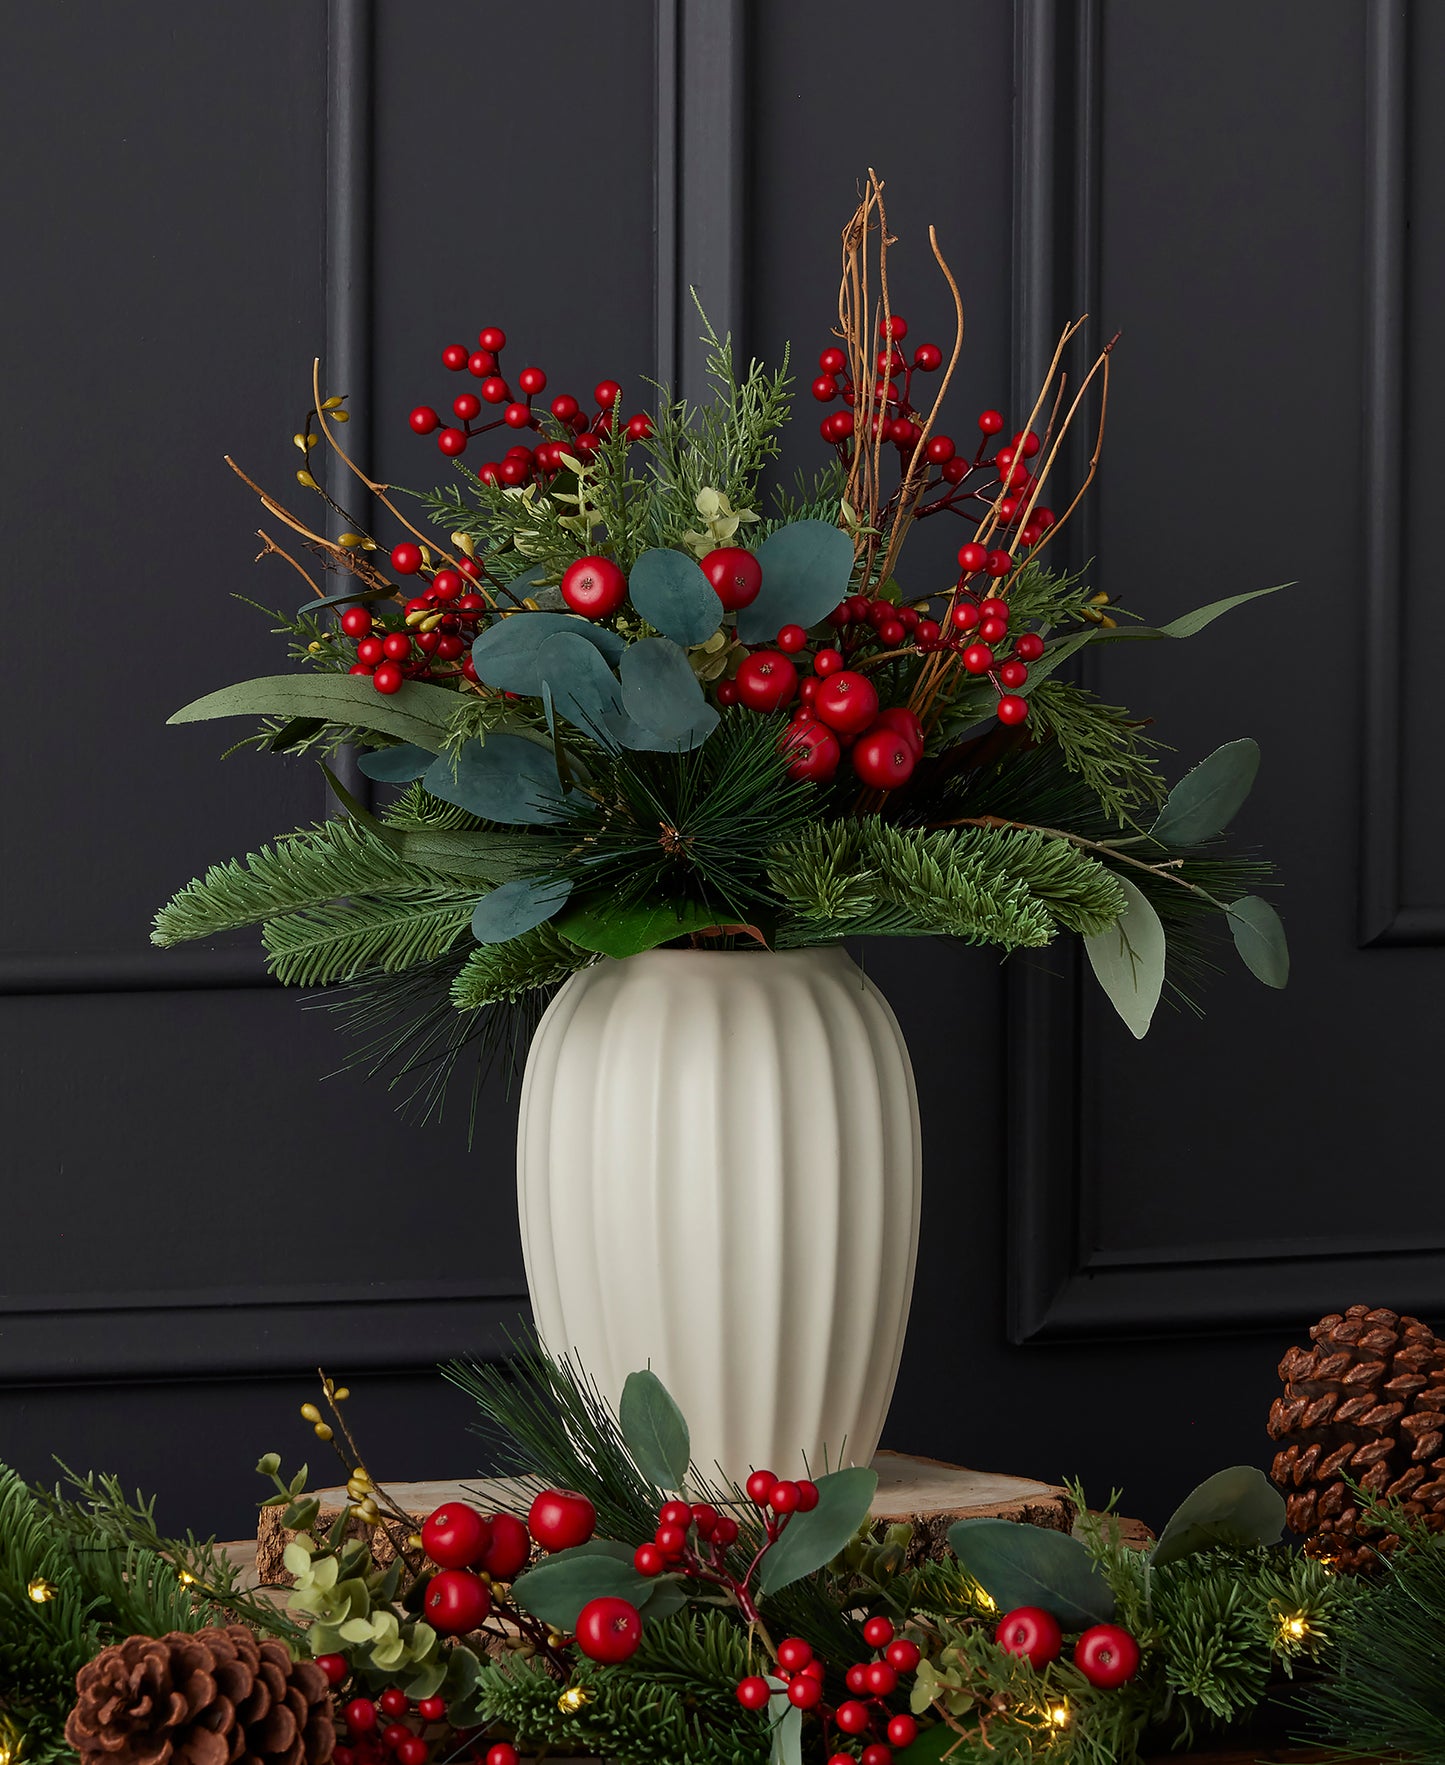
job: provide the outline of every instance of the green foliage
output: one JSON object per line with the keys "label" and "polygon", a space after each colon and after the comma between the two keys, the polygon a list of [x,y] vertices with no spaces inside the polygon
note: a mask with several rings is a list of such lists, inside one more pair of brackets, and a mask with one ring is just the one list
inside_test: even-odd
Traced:
{"label": "green foliage", "polygon": [[1122,826],[1141,808],[1162,803],[1168,790],[1150,751],[1163,745],[1144,735],[1138,723],[1125,708],[1106,705],[1084,687],[1050,677],[1039,682],[1029,695],[1030,727],[1035,739],[1055,742],[1067,766],[1084,780],[1111,818]]}
{"label": "green foliage", "polygon": [[550,924],[543,924],[505,943],[479,946],[470,950],[451,984],[451,1000],[456,1009],[470,1011],[500,1003],[514,1003],[536,989],[555,986],[596,959],[593,953],[571,944]]}
{"label": "green foliage", "polygon": [[441,881],[430,887],[394,891],[381,899],[355,897],[266,920],[261,933],[270,971],[285,985],[318,987],[371,972],[398,973],[446,954],[469,932],[477,892]]}
{"label": "green foliage", "polygon": [[807,943],[887,929],[892,935],[945,935],[971,942],[990,941],[1009,949],[1049,944],[1059,927],[1089,933],[1105,926],[1120,912],[1121,894],[1103,867],[1068,842],[1033,833],[976,829],[919,830],[870,819],[842,821],[808,828],[775,852],[769,874],[791,917],[785,928],[785,942]]}

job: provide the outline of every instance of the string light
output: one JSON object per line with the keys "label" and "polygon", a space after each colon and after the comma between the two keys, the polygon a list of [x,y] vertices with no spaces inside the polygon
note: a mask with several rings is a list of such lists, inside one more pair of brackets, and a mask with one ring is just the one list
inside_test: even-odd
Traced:
{"label": "string light", "polygon": [[582,1686],[571,1686],[564,1690],[558,1698],[558,1710],[564,1714],[577,1714],[590,1700],[590,1693]]}
{"label": "string light", "polygon": [[1297,1614],[1281,1614],[1279,1622],[1281,1640],[1287,1644],[1301,1641],[1309,1635],[1310,1627],[1305,1617]]}
{"label": "string light", "polygon": [[1061,1728],[1067,1725],[1070,1713],[1067,1705],[1062,1703],[1051,1707],[1049,1714],[1051,1723],[1056,1727]]}
{"label": "string light", "polygon": [[47,1603],[57,1597],[58,1589],[54,1584],[43,1578],[37,1577],[29,1582],[27,1589],[28,1597],[37,1604]]}

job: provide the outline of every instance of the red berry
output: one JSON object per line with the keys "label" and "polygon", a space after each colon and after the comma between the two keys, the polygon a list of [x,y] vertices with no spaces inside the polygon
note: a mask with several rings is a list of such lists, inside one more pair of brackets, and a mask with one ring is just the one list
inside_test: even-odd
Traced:
{"label": "red berry", "polygon": [[775,1485],[769,1496],[769,1505],[776,1514],[783,1515],[791,1514],[798,1511],[800,1504],[800,1494],[797,1484],[790,1480],[782,1480]]}
{"label": "red berry", "polygon": [[701,567],[726,610],[735,611],[747,606],[757,597],[762,585],[762,569],[753,553],[739,547],[723,547],[708,553],[701,561]]}
{"label": "red berry", "polygon": [[940,348],[933,344],[923,344],[918,346],[914,353],[914,366],[922,371],[931,372],[941,366],[943,356]]}
{"label": "red berry", "polygon": [[359,662],[354,664],[348,669],[348,673],[352,675],[370,675],[372,672],[372,668]]}
{"label": "red berry", "polygon": [[974,644],[966,648],[962,653],[962,662],[968,672],[980,675],[986,673],[993,667],[994,659],[992,651],[982,644]]}
{"label": "red berry", "polygon": [[482,348],[495,353],[500,352],[506,345],[506,333],[498,327],[487,327],[480,331],[478,340]]}
{"label": "red berry", "polygon": [[834,1717],[835,1725],[845,1734],[857,1734],[866,1730],[870,1724],[870,1714],[866,1705],[855,1700],[849,1700],[838,1706]]}
{"label": "red berry", "polygon": [[496,358],[491,352],[477,351],[471,354],[467,363],[468,370],[475,378],[484,379],[496,372]]}
{"label": "red berry", "polygon": [[621,1597],[603,1596],[589,1601],[578,1616],[575,1632],[577,1646],[589,1659],[604,1664],[613,1665],[627,1660],[639,1647],[642,1635],[642,1619],[637,1607]]}
{"label": "red berry", "polygon": [[458,419],[465,422],[475,418],[480,414],[481,403],[475,394],[469,392],[458,395],[453,401],[453,412]]}
{"label": "red berry", "polygon": [[491,404],[503,404],[510,401],[510,390],[505,380],[498,376],[492,375],[482,381],[480,389],[482,399]]}
{"label": "red berry", "polygon": [[860,1756],[859,1765],[892,1765],[893,1757],[892,1751],[885,1743],[877,1742],[864,1747]]}
{"label": "red berry", "polygon": [[823,1700],[823,1687],[816,1678],[804,1673],[791,1680],[787,1690],[787,1699],[794,1707],[805,1711],[813,1709]]}
{"label": "red berry", "polygon": [[639,1574],[651,1577],[662,1573],[665,1569],[667,1560],[661,1550],[654,1544],[644,1544],[636,1548],[633,1560],[635,1568]]}
{"label": "red berry", "polygon": [[795,623],[782,627],[776,638],[777,646],[786,653],[794,653],[802,649],[807,641],[807,633],[805,628]]}
{"label": "red berry", "polygon": [[373,667],[382,662],[385,656],[384,642],[381,638],[368,636],[360,641],[357,646],[357,659],[363,665]]}
{"label": "red berry", "polygon": [[392,632],[383,639],[383,651],[386,658],[398,662],[405,662],[411,655],[412,641],[410,635],[404,632]]}
{"label": "red berry", "polygon": [[655,1545],[665,1558],[675,1559],[681,1556],[686,1549],[687,1537],[685,1528],[674,1525],[661,1525],[655,1533]]}
{"label": "red berry", "polygon": [[822,352],[819,359],[819,366],[822,372],[834,375],[841,373],[846,369],[847,359],[844,352],[836,346],[831,346]]}
{"label": "red berry", "polygon": [[679,1526],[685,1529],[690,1525],[692,1518],[692,1510],[688,1503],[678,1500],[670,1500],[663,1505],[659,1513],[659,1524],[670,1526]]}
{"label": "red berry", "polygon": [[700,1537],[707,1539],[713,1537],[719,1517],[715,1509],[707,1504],[694,1504],[691,1509],[691,1517]]}
{"label": "red berry", "polygon": [[646,412],[635,413],[629,420],[626,427],[628,437],[634,441],[644,441],[651,437],[654,431],[652,419]]}
{"label": "red berry", "polygon": [[713,1534],[714,1542],[725,1550],[736,1542],[739,1535],[738,1523],[727,1514],[718,1518]]}
{"label": "red berry", "polygon": [[990,596],[979,603],[979,613],[984,619],[995,618],[1007,621],[1009,617],[1009,607],[1007,602]]}
{"label": "red berry", "polygon": [[391,566],[398,574],[414,574],[419,570],[422,562],[422,555],[419,546],[410,542],[404,542],[394,547],[390,555]]}
{"label": "red berry", "polygon": [[524,1568],[530,1557],[531,1545],[527,1529],[517,1516],[504,1512],[494,1516],[490,1522],[491,1541],[479,1566],[498,1582],[508,1583]]}
{"label": "red berry", "polygon": [[911,1672],[916,1669],[921,1658],[921,1650],[916,1643],[908,1639],[898,1639],[888,1645],[885,1656],[890,1665],[899,1673]]}
{"label": "red berry", "polygon": [[865,1665],[865,1684],[868,1691],[875,1696],[887,1697],[897,1689],[897,1676],[893,1668],[885,1661],[876,1661]]}
{"label": "red berry", "polygon": [[936,645],[941,635],[941,628],[937,621],[930,619],[921,619],[915,631],[915,637],[920,646],[927,648]]}
{"label": "red berry", "polygon": [[429,586],[431,594],[439,601],[448,601],[461,594],[464,584],[460,573],[450,569],[442,569],[435,573]]}
{"label": "red berry", "polygon": [[518,383],[521,390],[529,396],[534,396],[546,389],[547,377],[542,369],[535,367],[526,367],[518,376]]}
{"label": "red berry", "polygon": [[859,734],[876,720],[878,709],[877,692],[865,675],[847,669],[828,675],[813,704],[818,717],[832,728],[846,735]]}
{"label": "red berry", "polygon": [[852,765],[860,780],[869,788],[887,790],[897,788],[907,783],[913,772],[916,764],[910,744],[896,731],[880,723],[859,738],[851,752]]}
{"label": "red berry", "polygon": [[[796,779],[805,779],[820,784],[829,782],[836,774],[841,758],[841,747],[836,736],[824,725],[811,719],[807,723],[791,722],[784,732],[780,746],[790,755],[787,775]],[[804,688],[818,685],[814,679],[802,682]],[[799,1491],[799,1511],[802,1507],[801,1486],[797,1486]],[[770,1498],[781,1485],[775,1485]]]}
{"label": "red berry", "polygon": [[450,1502],[435,1510],[423,1523],[421,1534],[426,1555],[441,1568],[466,1568],[483,1561],[491,1542],[491,1526],[472,1506],[459,1502]]}
{"label": "red berry", "polygon": [[984,568],[988,555],[987,548],[977,542],[968,542],[958,549],[957,559],[960,569],[966,573],[974,573]]}
{"label": "red berry", "polygon": [[485,1765],[520,1765],[519,1754],[510,1743],[502,1742],[490,1747],[485,1757]]}
{"label": "red berry", "polygon": [[813,1649],[805,1640],[795,1637],[782,1639],[777,1648],[777,1658],[780,1667],[789,1672],[799,1672],[813,1660]]}
{"label": "red berry", "polygon": [[1130,1633],[1118,1625],[1104,1624],[1087,1629],[1079,1638],[1074,1650],[1074,1662],[1089,1683],[1097,1688],[1114,1689],[1133,1677],[1141,1657],[1138,1644]]}
{"label": "red berry", "polygon": [[621,386],[614,380],[604,380],[597,385],[594,391],[595,402],[603,410],[609,410],[616,404],[621,392]]}
{"label": "red berry", "polygon": [[392,1687],[383,1691],[378,1701],[380,1709],[383,1713],[395,1717],[403,1716],[409,1712],[410,1704],[406,1695],[399,1687]]}
{"label": "red berry", "polygon": [[363,606],[348,607],[340,616],[340,629],[349,637],[356,638],[364,636],[370,632],[372,621],[371,613]]}
{"label": "red berry", "polygon": [[562,598],[572,610],[591,620],[605,618],[616,612],[626,599],[627,585],[622,570],[609,559],[598,556],[588,556],[575,561],[562,576],[560,588]]}
{"label": "red berry", "polygon": [[926,457],[932,463],[942,465],[953,459],[956,451],[954,442],[947,435],[935,435],[929,438],[926,449]]}
{"label": "red berry", "polygon": [[468,438],[462,430],[449,427],[440,431],[437,437],[438,448],[445,454],[451,456],[458,455],[465,451]]}
{"label": "red berry", "polygon": [[814,654],[812,666],[816,675],[824,677],[834,673],[842,668],[844,659],[840,651],[830,647],[823,647]]}
{"label": "red berry", "polygon": [[377,1709],[373,1702],[364,1698],[358,1698],[345,1705],[343,1712],[343,1719],[348,1729],[354,1734],[362,1734],[372,1732],[377,1727]]}
{"label": "red berry", "polygon": [[438,414],[432,407],[423,405],[412,410],[409,417],[410,426],[418,435],[425,435],[433,432],[438,427],[440,420]]}
{"label": "red berry", "polygon": [[1008,628],[1006,619],[992,618],[983,618],[979,626],[978,635],[982,641],[991,644],[996,644],[1006,637]]}
{"label": "red berry", "polygon": [[382,1744],[394,1753],[403,1742],[413,1737],[410,1729],[403,1724],[395,1723],[388,1726],[381,1735]]}
{"label": "red berry", "polygon": [[501,462],[497,469],[497,476],[502,485],[517,486],[524,482],[530,474],[530,464],[515,457],[508,457]]}
{"label": "red berry", "polygon": [[512,403],[507,405],[503,415],[504,422],[510,427],[519,428],[527,426],[531,421],[531,413],[527,405],[520,403]]}
{"label": "red berry", "polygon": [[1012,566],[1013,560],[1009,553],[1001,550],[988,551],[985,567],[988,575],[996,578],[1000,578],[1008,573]]}
{"label": "red berry", "polygon": [[820,685],[818,678],[812,674],[799,679],[798,694],[801,706],[810,707]]}
{"label": "red berry", "polygon": [[895,314],[886,320],[880,319],[879,326],[879,337],[896,341],[901,340],[907,333],[908,328],[906,321],[899,315]]}
{"label": "red berry", "polygon": [[491,1607],[491,1598],[488,1586],[478,1575],[466,1569],[444,1569],[429,1581],[423,1603],[423,1616],[434,1629],[444,1634],[461,1634],[476,1629],[487,1617]]}
{"label": "red berry", "polygon": [[326,1654],[316,1658],[316,1665],[321,1669],[329,1684],[335,1686],[345,1679],[349,1671],[349,1666],[345,1657],[337,1654]]}
{"label": "red berry", "polygon": [[466,646],[460,636],[449,633],[440,633],[437,638],[436,653],[439,659],[445,661],[456,660],[462,653]]}
{"label": "red berry", "polygon": [[950,623],[960,631],[969,631],[979,623],[979,613],[977,605],[970,600],[964,599],[954,604],[949,613]]}
{"label": "red berry", "polygon": [[800,1479],[797,1484],[799,1492],[799,1511],[805,1513],[810,1512],[817,1507],[820,1497],[818,1486],[812,1481],[808,1479]]}
{"label": "red berry", "polygon": [[718,703],[724,706],[730,706],[739,702],[739,695],[735,682],[725,679],[718,684],[715,690],[715,695]]}
{"label": "red berry", "polygon": [[436,1722],[445,1719],[447,1705],[440,1696],[432,1696],[419,1701],[417,1707],[418,1714],[427,1722]]}
{"label": "red berry", "polygon": [[907,634],[907,628],[900,618],[890,618],[882,621],[877,628],[880,640],[885,647],[890,649],[902,644]]}
{"label": "red berry", "polygon": [[858,1663],[848,1669],[845,1678],[846,1689],[856,1694],[862,1694],[866,1692],[865,1676],[867,1663]]}
{"label": "red berry", "polygon": [[839,388],[836,380],[832,375],[823,374],[813,380],[811,390],[815,400],[824,403],[830,403],[838,397]]}
{"label": "red berry", "polygon": [[448,370],[459,371],[466,366],[468,358],[468,352],[465,347],[459,344],[453,344],[445,348],[442,353],[443,364]]}
{"label": "red berry", "polygon": [[430,1749],[425,1741],[418,1736],[408,1733],[406,1737],[398,1742],[395,1749],[398,1765],[426,1765],[430,1757]]}
{"label": "red berry", "polygon": [[1021,661],[1011,660],[1002,665],[998,671],[1000,683],[1011,689],[1017,689],[1026,683],[1028,676],[1028,669]]}
{"label": "red berry", "polygon": [[880,1615],[871,1618],[866,1621],[863,1628],[863,1638],[870,1648],[881,1649],[894,1638],[894,1625],[888,1617]]}
{"label": "red berry", "polygon": [[745,1487],[748,1497],[755,1505],[765,1506],[778,1480],[770,1470],[756,1470],[748,1478]]}
{"label": "red berry", "polygon": [[736,1695],[739,1702],[744,1708],[753,1711],[759,1711],[767,1706],[771,1692],[766,1680],[760,1676],[754,1675],[743,1679],[736,1688]]}
{"label": "red berry", "polygon": [[[740,702],[752,710],[766,713],[778,710],[793,697],[797,682],[797,669],[788,657],[777,651],[759,650],[745,658],[734,677]],[[749,1479],[749,1493],[752,1494],[752,1479]],[[772,1494],[770,1488],[764,1501]]]}
{"label": "red berry", "polygon": [[1011,726],[1023,723],[1028,718],[1028,702],[1020,696],[1006,695],[999,699],[996,708],[996,714],[1000,722]]}
{"label": "red berry", "polygon": [[914,1717],[909,1714],[903,1713],[894,1716],[890,1719],[886,1730],[888,1742],[896,1748],[902,1749],[910,1746],[917,1736],[918,1726]]}
{"label": "red berry", "polygon": [[991,408],[980,413],[978,420],[978,427],[985,436],[1000,433],[1004,426],[1003,414]]}
{"label": "red berry", "polygon": [[552,414],[559,422],[568,423],[578,414],[579,408],[578,401],[569,394],[562,394],[553,399],[550,407]]}
{"label": "red berry", "polygon": [[1036,661],[1044,652],[1044,640],[1037,633],[1026,633],[1017,640],[1015,647],[1016,653],[1020,659],[1026,662]]}
{"label": "red berry", "polygon": [[1012,443],[1012,449],[1017,456],[1021,446],[1024,458],[1031,458],[1039,452],[1040,440],[1036,433],[1031,430],[1014,435]]}
{"label": "red berry", "polygon": [[596,1513],[592,1502],[582,1494],[568,1490],[548,1489],[539,1494],[532,1503],[528,1518],[528,1526],[532,1536],[543,1549],[551,1552],[574,1547],[588,1542],[596,1530]]}

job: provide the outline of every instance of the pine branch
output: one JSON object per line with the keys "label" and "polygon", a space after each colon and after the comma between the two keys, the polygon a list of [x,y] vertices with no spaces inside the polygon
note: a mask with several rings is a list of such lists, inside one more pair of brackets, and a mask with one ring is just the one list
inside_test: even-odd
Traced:
{"label": "pine branch", "polygon": [[478,946],[469,952],[451,987],[451,1000],[458,1010],[473,1010],[499,1003],[512,1003],[539,988],[554,986],[597,959],[595,954],[568,943],[549,925],[545,924],[504,943]]}
{"label": "pine branch", "polygon": [[468,931],[478,892],[440,884],[431,889],[397,891],[375,900],[358,896],[265,920],[262,937],[269,969],[284,985],[319,987],[375,970],[395,974],[446,955]]}
{"label": "pine branch", "polygon": [[1053,740],[1069,769],[1082,778],[1114,821],[1124,826],[1139,809],[1162,804],[1169,788],[1150,753],[1164,745],[1142,734],[1137,721],[1125,708],[1106,705],[1084,687],[1052,677],[1040,681],[1030,694],[1030,729],[1035,740]]}

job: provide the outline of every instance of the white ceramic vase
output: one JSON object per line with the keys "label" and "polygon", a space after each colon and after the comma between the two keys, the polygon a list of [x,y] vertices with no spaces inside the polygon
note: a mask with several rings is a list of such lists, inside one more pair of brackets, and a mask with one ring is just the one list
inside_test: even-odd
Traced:
{"label": "white ceramic vase", "polygon": [[921,1151],[915,1080],[893,1011],[843,950],[832,948],[790,952],[653,951],[622,961],[604,960],[567,981],[543,1018],[531,1048],[521,1093],[518,1170],[522,1238],[535,1324],[553,1354],[573,1353],[615,1405],[628,1372],[650,1365],[676,1398],[690,1424],[695,1463],[742,1481],[752,1467],[793,1475],[870,1460],[883,1427],[901,1355],[914,1275],[920,1213]]}

